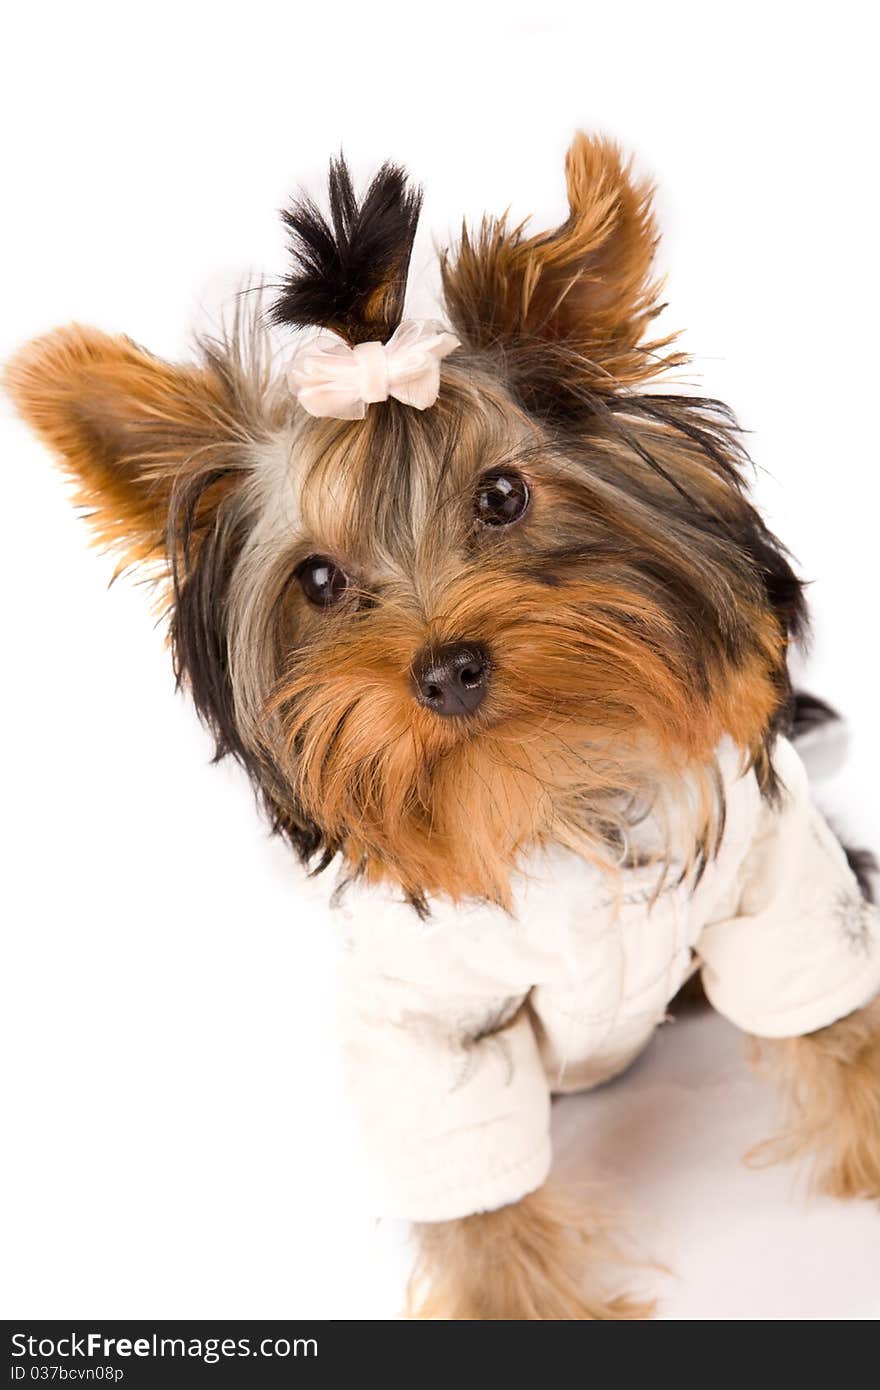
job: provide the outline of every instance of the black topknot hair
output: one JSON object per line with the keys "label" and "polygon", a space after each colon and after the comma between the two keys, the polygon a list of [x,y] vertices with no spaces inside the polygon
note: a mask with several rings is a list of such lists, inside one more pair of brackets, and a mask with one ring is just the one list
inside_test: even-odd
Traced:
{"label": "black topknot hair", "polygon": [[315,325],[332,329],[352,344],[389,338],[401,320],[410,258],[422,200],[422,190],[411,186],[402,167],[386,162],[372,180],[362,200],[358,202],[347,165],[341,155],[329,163],[329,221],[312,199],[305,195],[281,214],[289,231],[294,267],[283,281],[283,289],[270,312],[274,323],[299,326]]}

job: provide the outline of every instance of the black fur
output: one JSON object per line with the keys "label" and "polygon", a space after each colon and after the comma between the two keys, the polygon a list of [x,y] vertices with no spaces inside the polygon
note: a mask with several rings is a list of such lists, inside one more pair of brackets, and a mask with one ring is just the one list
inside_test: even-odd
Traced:
{"label": "black fur", "polygon": [[849,866],[857,881],[863,897],[869,903],[875,903],[874,878],[880,870],[877,858],[871,851],[864,849],[855,849],[846,845],[842,844]]}
{"label": "black fur", "polygon": [[[600,464],[589,448],[593,431],[618,438],[645,467],[645,483],[629,478],[626,486],[658,512],[658,501],[650,474],[662,478],[670,490],[657,517],[686,553],[705,555],[734,581],[739,574],[747,585],[759,584],[783,632],[791,641],[804,637],[809,629],[803,582],[797,577],[784,546],[767,527],[746,494],[745,475],[750,465],[733,412],[717,399],[682,396],[625,394],[611,399],[585,389],[580,398],[581,418],[554,427],[559,448],[570,457],[583,457],[585,467],[595,471]],[[652,595],[665,594],[676,622],[696,634],[690,654],[695,688],[708,692],[709,674],[704,658],[715,652],[736,664],[748,647],[747,635],[732,615],[717,613],[710,588],[682,581],[673,567],[640,556],[640,568],[653,583]],[[717,513],[699,496],[691,492],[651,451],[650,434],[639,430],[639,422],[656,423],[677,434],[692,452],[697,449],[707,464],[739,494],[742,505],[723,514]],[[782,659],[773,675],[777,700],[765,739],[768,753],[777,733],[787,728],[793,698],[787,665]],[[592,539],[586,547],[576,542],[544,555],[532,569],[555,575],[567,558],[575,559],[581,550],[595,559],[601,558]],[[763,793],[773,802],[780,790],[770,757],[758,768]],[[607,481],[615,482],[613,460]]]}
{"label": "black fur", "polygon": [[[725,404],[713,398],[659,395],[623,396],[610,407],[658,421],[675,430],[699,449],[708,461],[739,490],[743,491],[742,470],[752,465],[741,442],[736,418]],[[809,627],[803,583],[793,570],[786,548],[766,526],[756,508],[749,506],[745,524],[732,535],[729,524],[708,515],[684,489],[675,487],[691,505],[693,520],[709,531],[720,529],[749,556],[783,630],[793,640],[803,639]],[[656,461],[645,449],[640,455],[649,466],[662,473]]]}
{"label": "black fur", "polygon": [[201,533],[196,520],[200,505],[211,488],[221,484],[225,475],[219,470],[199,477],[184,496],[173,496],[169,524],[169,548],[173,567],[174,603],[171,622],[171,637],[178,687],[186,680],[199,714],[215,738],[215,762],[230,753],[243,763],[247,755],[237,730],[229,670],[225,623],[225,606],[230,582],[247,530],[231,524],[227,509],[220,502],[207,533]]}
{"label": "black fur", "polygon": [[215,739],[215,762],[230,754],[246,771],[267,812],[273,832],[284,836],[306,864],[319,854],[318,871],[329,863],[336,849],[326,845],[318,827],[305,818],[279,809],[290,799],[271,766],[260,760],[244,743],[238,731],[230,672],[227,632],[227,606],[229,586],[251,522],[223,501],[209,510],[210,522],[200,522],[207,492],[221,486],[233,470],[218,469],[201,475],[171,499],[167,547],[172,560],[174,603],[171,619],[171,637],[177,686],[187,683],[197,712]]}
{"label": "black fur", "polygon": [[802,691],[797,691],[794,695],[789,719],[790,736],[795,740],[827,724],[839,721],[840,716],[832,707],[819,698]]}
{"label": "black fur", "polygon": [[359,203],[346,165],[342,156],[329,163],[329,222],[313,200],[305,196],[281,214],[289,232],[294,268],[283,280],[283,290],[271,311],[272,320],[280,325],[329,327],[353,344],[374,340],[386,341],[399,324],[402,314],[410,258],[422,200],[421,190],[409,186],[404,170],[389,162],[382,166]]}
{"label": "black fur", "polygon": [[[787,549],[766,525],[754,505],[747,505],[736,523],[711,515],[670,478],[678,493],[689,503],[689,525],[708,538],[713,535],[735,544],[762,585],[770,607],[789,641],[804,640],[810,627],[803,583],[794,571]],[[740,492],[744,493],[743,472],[752,464],[739,436],[739,429],[735,416],[724,403],[710,398],[634,395],[612,402],[609,412],[613,420],[616,409],[661,422],[675,430],[700,450],[708,462]],[[775,674],[777,705],[766,734],[768,750],[777,734],[786,728],[794,699],[787,664],[783,663]],[[774,802],[781,791],[771,760],[767,759],[761,770],[763,793]],[[638,450],[646,465],[667,476],[647,449]]]}

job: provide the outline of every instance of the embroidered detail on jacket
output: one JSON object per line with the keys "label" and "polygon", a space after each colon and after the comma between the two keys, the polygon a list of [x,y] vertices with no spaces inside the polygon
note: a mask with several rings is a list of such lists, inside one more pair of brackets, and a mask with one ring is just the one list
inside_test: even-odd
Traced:
{"label": "embroidered detail on jacket", "polygon": [[496,1002],[488,1012],[484,1008],[479,1011],[462,1012],[456,1019],[456,1030],[462,1038],[461,1049],[456,1058],[457,1070],[451,1088],[454,1093],[470,1083],[488,1056],[494,1056],[500,1064],[502,1072],[502,1083],[506,1088],[513,1083],[515,1072],[512,1054],[506,1038],[500,1035],[500,1031],[517,1013],[521,1002],[518,996],[511,996]]}
{"label": "embroidered detail on jacket", "polygon": [[837,896],[833,906],[833,913],[842,934],[854,954],[867,956],[871,954],[874,942],[872,923],[874,914],[870,905],[856,892],[841,891]]}

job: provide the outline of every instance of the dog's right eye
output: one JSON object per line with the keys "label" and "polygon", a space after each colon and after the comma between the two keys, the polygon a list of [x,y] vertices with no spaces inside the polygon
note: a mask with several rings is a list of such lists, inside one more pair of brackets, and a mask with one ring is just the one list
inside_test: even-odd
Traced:
{"label": "dog's right eye", "polygon": [[490,472],[481,479],[475,498],[475,514],[478,523],[485,526],[508,526],[520,519],[528,508],[530,497],[528,485],[519,474],[512,472]]}
{"label": "dog's right eye", "polygon": [[335,603],[342,597],[349,583],[348,577],[333,561],[324,556],[309,556],[299,566],[297,574],[301,587],[307,599],[316,606],[326,607]]}

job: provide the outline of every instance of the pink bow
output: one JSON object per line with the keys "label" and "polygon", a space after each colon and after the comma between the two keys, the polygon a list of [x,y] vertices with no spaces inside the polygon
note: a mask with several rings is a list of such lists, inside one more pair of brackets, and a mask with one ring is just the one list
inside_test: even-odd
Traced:
{"label": "pink bow", "polygon": [[288,379],[291,390],[305,410],[314,416],[344,419],[363,419],[368,404],[394,398],[421,411],[433,405],[439,392],[441,360],[460,345],[459,339],[432,320],[409,320],[401,323],[387,343],[367,342],[352,347],[334,333],[324,331],[297,352],[288,370]]}

